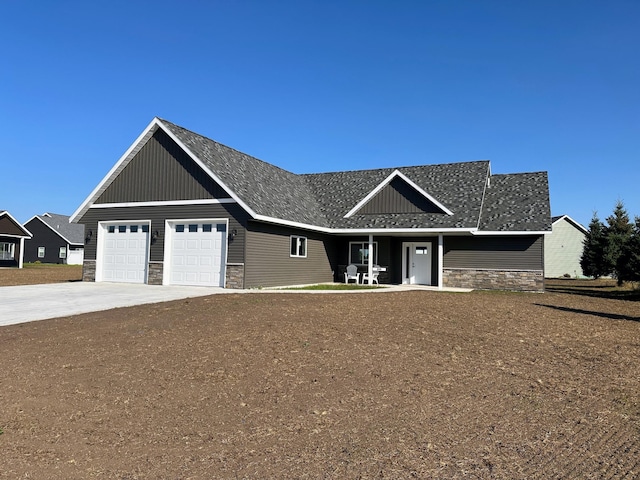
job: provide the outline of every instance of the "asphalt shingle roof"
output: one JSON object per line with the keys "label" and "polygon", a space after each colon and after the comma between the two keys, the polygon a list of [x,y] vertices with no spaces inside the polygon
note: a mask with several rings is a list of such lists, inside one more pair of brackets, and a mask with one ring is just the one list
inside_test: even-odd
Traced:
{"label": "asphalt shingle roof", "polygon": [[421,228],[442,229],[459,228],[489,231],[551,231],[551,224],[547,172],[498,175],[490,175],[489,161],[479,161],[405,167],[396,169],[453,213],[357,214],[345,218],[346,214],[391,174],[396,168],[311,174],[295,174],[221,144],[162,119],[161,123],[192,152],[216,176],[256,214],[275,219],[333,229],[366,229]]}
{"label": "asphalt shingle roof", "polygon": [[70,216],[48,213],[35,216],[54,230],[71,244],[75,244],[84,245],[84,224],[69,223]]}

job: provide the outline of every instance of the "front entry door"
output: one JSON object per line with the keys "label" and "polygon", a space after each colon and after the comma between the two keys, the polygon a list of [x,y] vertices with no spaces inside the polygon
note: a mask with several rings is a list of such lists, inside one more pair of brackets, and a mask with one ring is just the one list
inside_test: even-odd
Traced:
{"label": "front entry door", "polygon": [[431,285],[432,254],[431,253],[432,244],[429,242],[403,242],[403,284],[414,284]]}

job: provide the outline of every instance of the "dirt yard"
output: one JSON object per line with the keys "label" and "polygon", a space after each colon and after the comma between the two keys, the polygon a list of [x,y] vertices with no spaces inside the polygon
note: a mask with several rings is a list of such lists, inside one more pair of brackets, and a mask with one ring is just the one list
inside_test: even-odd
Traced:
{"label": "dirt yard", "polygon": [[56,283],[72,281],[80,281],[82,278],[82,265],[77,265],[39,264],[25,264],[23,269],[13,268],[0,268],[0,286],[11,286],[37,284]]}
{"label": "dirt yard", "polygon": [[523,294],[478,292],[458,294],[425,292],[330,294],[263,293],[213,296],[0,328],[0,478],[15,479],[237,479],[293,478],[297,479],[414,478],[542,479],[557,478],[628,479],[640,477],[640,302],[561,293]]}

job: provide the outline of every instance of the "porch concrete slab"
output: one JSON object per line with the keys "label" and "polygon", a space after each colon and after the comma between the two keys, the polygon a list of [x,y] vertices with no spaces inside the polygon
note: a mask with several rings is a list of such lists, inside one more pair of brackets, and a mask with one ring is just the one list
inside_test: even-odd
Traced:
{"label": "porch concrete slab", "polygon": [[212,287],[168,286],[159,286],[119,283],[71,282],[67,283],[0,287],[0,326],[67,316],[116,308],[169,301],[186,298],[204,296],[220,293],[231,293],[235,291]]}

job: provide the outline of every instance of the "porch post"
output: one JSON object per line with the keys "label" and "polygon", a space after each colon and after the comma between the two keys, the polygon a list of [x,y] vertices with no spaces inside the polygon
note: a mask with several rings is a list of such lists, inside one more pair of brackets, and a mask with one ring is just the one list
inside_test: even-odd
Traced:
{"label": "porch post", "polygon": [[444,247],[443,234],[439,234],[438,237],[438,289],[441,290],[443,289],[443,259]]}
{"label": "porch post", "polygon": [[369,236],[369,242],[368,269],[368,284],[370,285],[372,284],[373,264],[373,247],[374,249],[373,240],[373,236],[371,233]]}
{"label": "porch post", "polygon": [[18,261],[19,265],[18,266],[19,268],[23,268],[24,247],[25,240],[25,239],[26,238],[22,237],[20,239],[20,253]]}

